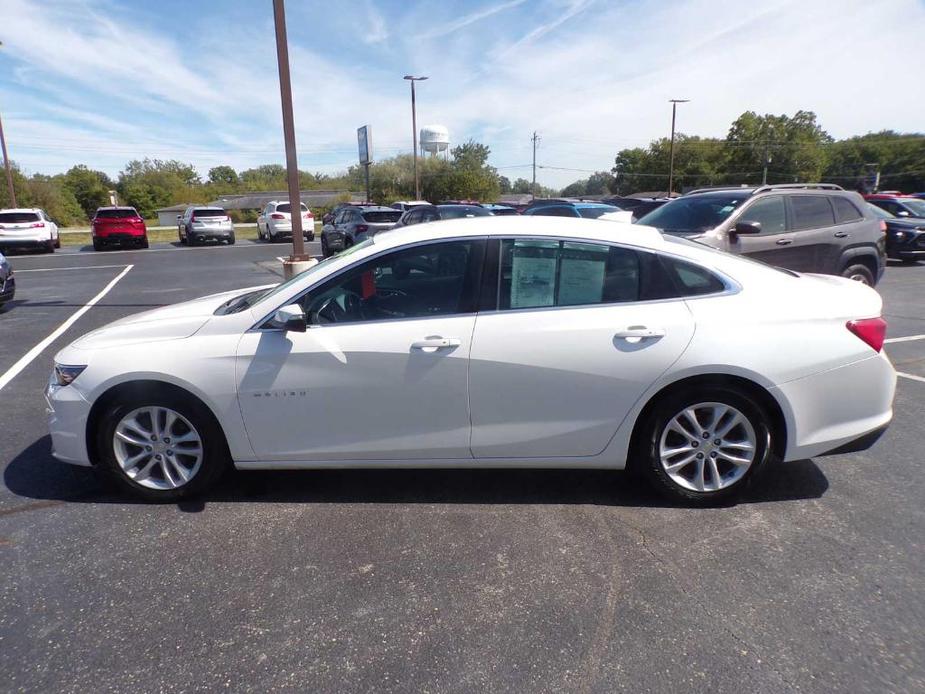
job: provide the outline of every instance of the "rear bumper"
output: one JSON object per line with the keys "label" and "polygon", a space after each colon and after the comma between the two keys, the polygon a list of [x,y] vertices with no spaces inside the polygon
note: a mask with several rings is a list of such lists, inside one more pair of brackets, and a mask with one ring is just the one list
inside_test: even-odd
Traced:
{"label": "rear bumper", "polygon": [[0,236],[0,249],[13,249],[46,247],[52,238],[50,233],[44,233],[40,235],[25,237]]}
{"label": "rear bumper", "polygon": [[788,438],[784,460],[796,460],[848,450],[852,445],[861,445],[870,437],[870,446],[892,420],[892,406],[896,383],[896,374],[886,355],[879,353],[858,362],[776,386],[770,391],[781,405],[787,422]]}
{"label": "rear bumper", "polygon": [[94,234],[93,239],[101,243],[107,244],[141,243],[147,236],[146,232],[113,232],[104,234]]}

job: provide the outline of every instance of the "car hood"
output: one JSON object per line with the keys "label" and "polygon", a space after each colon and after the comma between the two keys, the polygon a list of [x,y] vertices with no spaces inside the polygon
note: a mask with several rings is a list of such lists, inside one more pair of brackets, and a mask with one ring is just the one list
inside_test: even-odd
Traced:
{"label": "car hood", "polygon": [[213,317],[214,312],[224,303],[233,298],[263,288],[268,288],[273,285],[260,286],[226,292],[147,311],[128,316],[84,335],[73,343],[71,347],[84,350],[187,338],[194,334]]}
{"label": "car hood", "polygon": [[925,218],[894,218],[884,220],[888,228],[911,229],[909,230],[920,229],[918,230],[925,229]]}

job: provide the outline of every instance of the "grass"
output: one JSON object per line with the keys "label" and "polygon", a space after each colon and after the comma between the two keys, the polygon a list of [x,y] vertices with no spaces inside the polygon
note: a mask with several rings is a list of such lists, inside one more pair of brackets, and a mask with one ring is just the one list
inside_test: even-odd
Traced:
{"label": "grass", "polygon": [[[60,235],[61,246],[88,246],[92,245],[91,233],[87,232],[73,232]],[[178,233],[175,228],[160,230],[148,230],[148,238],[150,244],[178,241]],[[257,230],[255,226],[236,226],[235,235],[237,240],[257,240]],[[320,238],[321,223],[316,221],[315,226],[316,239]]]}

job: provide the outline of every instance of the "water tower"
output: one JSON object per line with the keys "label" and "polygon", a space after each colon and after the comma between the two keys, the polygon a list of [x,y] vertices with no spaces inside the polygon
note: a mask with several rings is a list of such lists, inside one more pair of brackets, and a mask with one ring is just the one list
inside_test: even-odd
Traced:
{"label": "water tower", "polygon": [[432,157],[442,152],[448,159],[449,149],[449,131],[444,125],[428,125],[421,128],[419,141],[422,153],[430,153]]}

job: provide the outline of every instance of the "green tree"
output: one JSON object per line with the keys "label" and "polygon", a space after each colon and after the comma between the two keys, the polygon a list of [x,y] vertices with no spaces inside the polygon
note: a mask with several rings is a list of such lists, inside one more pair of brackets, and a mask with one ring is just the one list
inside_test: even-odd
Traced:
{"label": "green tree", "polygon": [[284,190],[287,186],[287,172],[284,166],[277,164],[266,164],[258,167],[245,170],[240,173],[240,179],[243,189],[250,191],[273,190]]}
{"label": "green tree", "polygon": [[112,180],[103,172],[89,169],[86,165],[74,165],[62,177],[61,183],[74,196],[87,218],[92,217],[98,207],[108,205],[110,200],[109,193],[115,186]]}
{"label": "green tree", "polygon": [[237,186],[239,182],[239,178],[237,173],[231,166],[225,165],[220,165],[210,169],[208,173],[208,182],[213,185],[222,187],[223,189],[234,190]]}
{"label": "green tree", "polygon": [[925,190],[925,133],[901,133],[888,130],[854,137],[833,143],[828,149],[827,163],[823,180],[837,183],[845,187],[867,191],[872,189],[876,172],[880,171],[880,190],[896,189],[908,192],[917,192]]}
{"label": "green tree", "polygon": [[118,190],[124,203],[133,206],[146,218],[154,216],[156,208],[164,207],[183,202],[206,202],[210,191],[203,188],[198,174],[192,166],[173,160],[166,161],[145,159],[129,161],[119,176]]}
{"label": "green tree", "polygon": [[504,194],[512,192],[512,186],[511,182],[508,178],[504,176],[499,176],[499,193]]}

